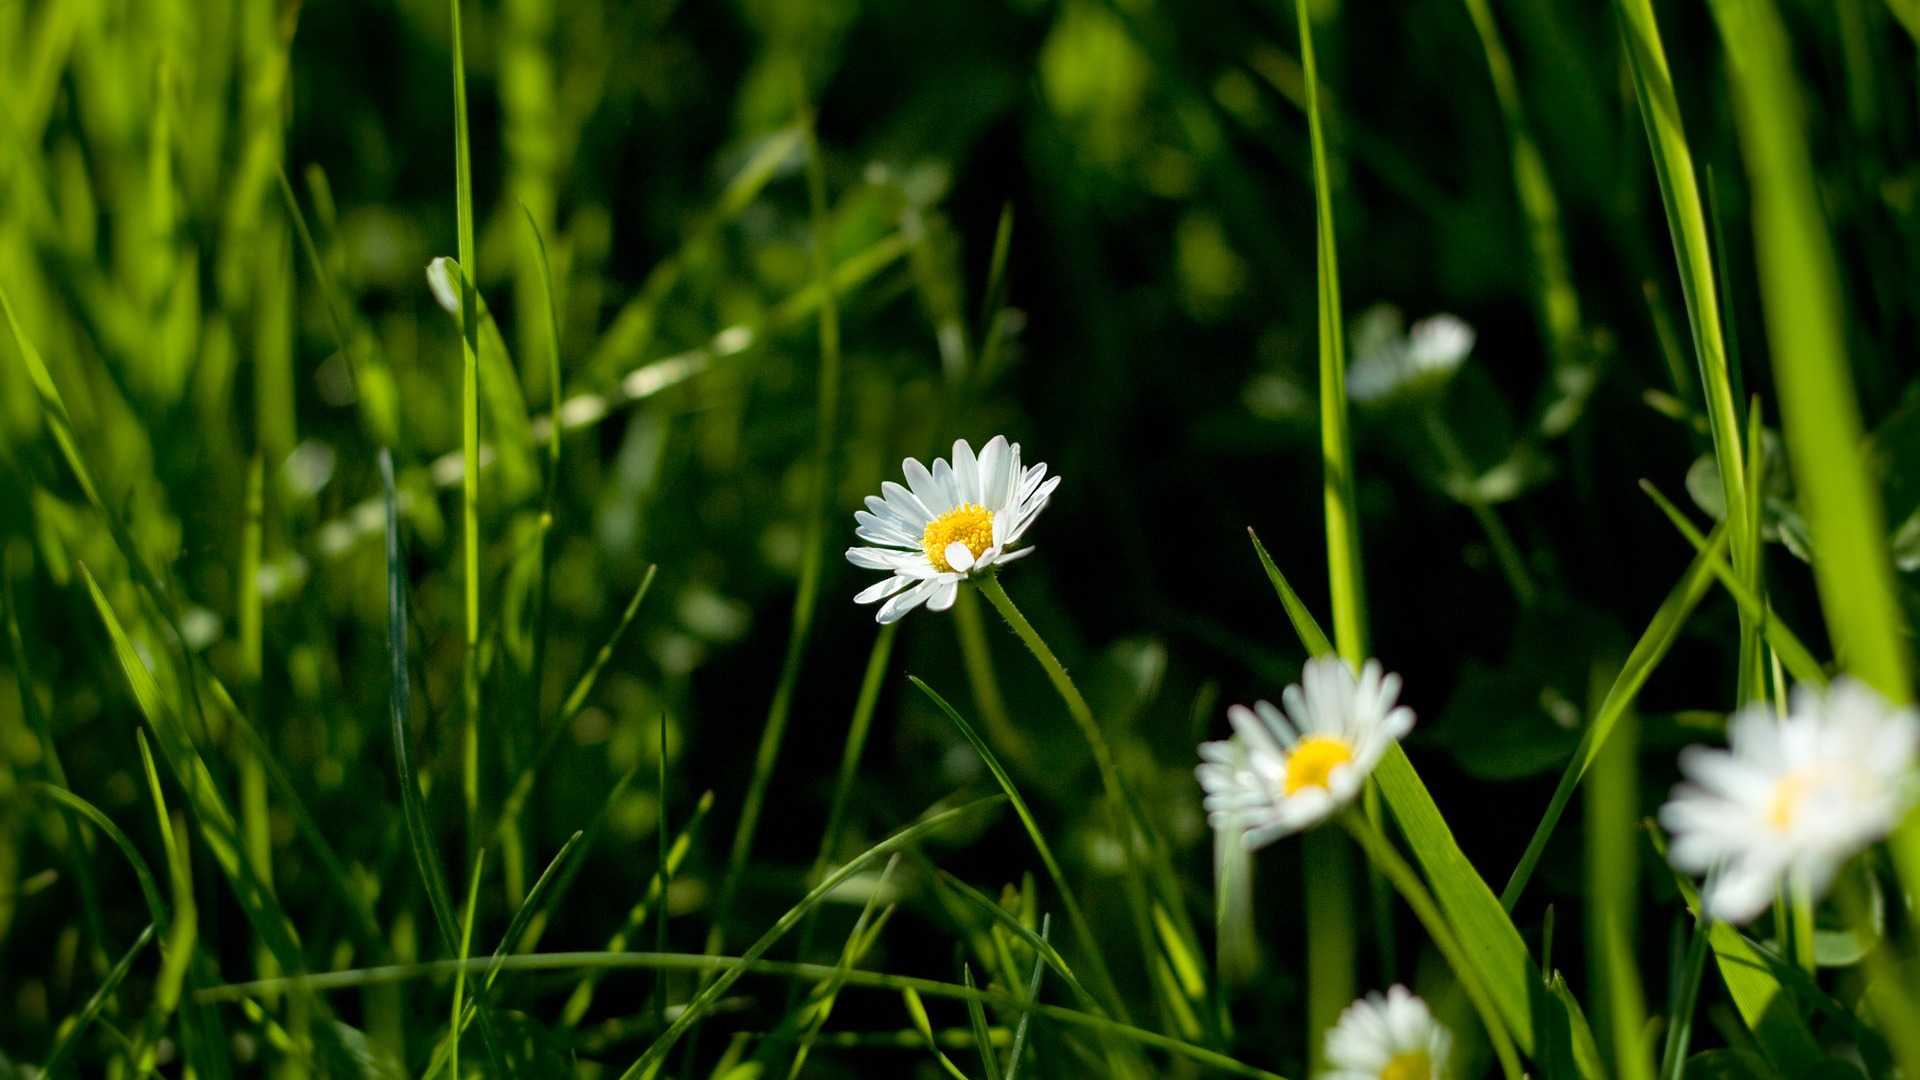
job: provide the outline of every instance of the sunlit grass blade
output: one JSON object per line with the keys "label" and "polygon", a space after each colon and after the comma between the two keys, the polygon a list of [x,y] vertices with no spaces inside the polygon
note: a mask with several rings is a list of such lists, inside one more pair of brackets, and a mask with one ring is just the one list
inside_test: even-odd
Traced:
{"label": "sunlit grass blade", "polygon": [[[1849,361],[1839,272],[1803,127],[1803,108],[1786,32],[1773,5],[1765,0],[1715,0],[1709,5],[1719,27],[1752,196],[1756,256],[1786,442],[1798,496],[1805,505],[1822,608],[1842,666],[1899,702],[1912,699],[1911,651],[1888,550],[1884,511],[1860,451],[1864,428]],[[1898,843],[1904,879],[1912,883],[1920,873],[1919,832]]]}
{"label": "sunlit grass blade", "polygon": [[[1810,1075],[1823,1056],[1815,1038],[1791,998],[1756,947],[1749,944],[1735,928],[1722,922],[1702,922],[1699,892],[1686,876],[1675,873],[1674,878],[1689,912],[1703,928],[1723,980],[1740,1015],[1773,1066],[1784,1076]],[[1663,835],[1648,824],[1656,851],[1664,862],[1667,849]]]}
{"label": "sunlit grass blade", "polygon": [[41,1067],[40,1075],[51,1077],[59,1076],[67,1061],[77,1048],[80,1039],[92,1025],[109,1000],[113,998],[130,971],[134,962],[154,937],[155,927],[150,923],[138,936],[128,950],[112,968],[78,1013],[61,1024],[59,1040]]}
{"label": "sunlit grass blade", "polygon": [[[969,998],[967,1004],[970,1022],[981,1059],[983,1072],[986,1080],[1001,1080],[999,1065],[994,1053],[992,1036],[983,1006],[978,1000]],[[962,965],[963,984],[969,990],[974,990],[975,986],[969,966]]]}
{"label": "sunlit grass blade", "polygon": [[200,835],[233,887],[235,895],[251,926],[285,972],[299,972],[307,969],[295,928],[269,889],[254,876],[244,858],[238,827],[228,804],[169,701],[160,690],[89,571],[82,564],[83,577],[137,701],[193,811]]}
{"label": "sunlit grass blade", "polygon": [[1693,929],[1680,971],[1680,979],[1668,1016],[1667,1030],[1659,1068],[1659,1080],[1681,1080],[1690,1043],[1695,1011],[1704,974],[1710,936],[1709,926],[1697,924]]}
{"label": "sunlit grass blade", "polygon": [[[713,807],[713,794],[707,791],[702,797],[674,840],[662,866],[651,878],[641,900],[630,909],[624,924],[611,938],[605,950],[607,954],[622,954],[646,922],[658,910],[664,919],[664,909],[658,907],[665,895],[666,886],[691,850],[693,836]],[[563,1029],[577,1026],[590,1008],[602,974],[599,969],[590,969],[584,974],[563,1008],[557,1026]]]}
{"label": "sunlit grass blade", "polygon": [[[1286,1080],[1276,1073],[1246,1064],[1220,1052],[1152,1031],[1124,1024],[1103,1015],[1041,1003],[1030,998],[991,989],[970,990],[959,984],[852,968],[841,973],[848,985],[897,993],[909,987],[924,996],[959,1001],[975,998],[987,1005],[1070,1025],[1140,1047],[1176,1055],[1218,1072],[1258,1080]],[[705,954],[597,953],[554,953],[509,957],[502,966],[511,971],[568,970],[597,967],[609,970],[668,970],[722,973],[728,986],[741,975],[752,974],[823,980],[841,970],[827,965],[768,961],[757,956],[717,957]],[[296,986],[322,991],[451,974],[455,960],[284,978],[272,984],[230,984],[212,987],[195,996],[204,1001],[242,1000],[250,993]],[[982,805],[974,802],[921,824],[937,827]],[[469,968],[488,962],[469,959]],[[982,802],[1000,802],[1002,797],[994,796]],[[785,919],[775,929],[790,928]]]}
{"label": "sunlit grass blade", "polygon": [[968,905],[1000,926],[1034,950],[1039,960],[1058,974],[1079,1001],[1089,1010],[1104,1011],[1098,1001],[1080,982],[1067,962],[1043,935],[1031,930],[998,904],[950,873],[942,871],[936,880],[950,889]]}
{"label": "sunlit grass blade", "polygon": [[[1825,686],[1827,676],[1819,661],[1772,609],[1766,605],[1742,583],[1721,556],[1709,561],[1709,567],[1732,598],[1755,619],[1759,621],[1766,640],[1779,660],[1797,681]],[[1643,481],[1641,487],[1696,550],[1704,550],[1710,542],[1677,507],[1648,482]]]}
{"label": "sunlit grass blade", "polygon": [[1319,105],[1320,90],[1308,3],[1297,0],[1296,7],[1307,96],[1315,196],[1319,346],[1319,398],[1324,481],[1323,485],[1335,642],[1341,655],[1357,670],[1368,656],[1364,586],[1347,396],[1343,309],[1341,304],[1336,238],[1326,136]]}
{"label": "sunlit grass blade", "polygon": [[1747,535],[1748,514],[1745,458],[1741,444],[1741,429],[1731,384],[1715,270],[1697,177],[1651,0],[1616,0],[1628,63],[1647,132],[1654,168],[1674,248],[1676,265],[1692,331],[1696,362],[1731,530],[1729,545],[1736,571],[1744,576],[1750,561],[1759,555],[1759,537]]}
{"label": "sunlit grass blade", "polygon": [[[1465,956],[1479,967],[1486,989],[1521,1052],[1537,1059],[1552,1042],[1570,1040],[1565,1025],[1585,1026],[1569,996],[1567,1015],[1558,1016],[1546,1005],[1544,980],[1502,904],[1462,852],[1452,832],[1403,749],[1396,743],[1387,750],[1373,776],[1431,886],[1434,896],[1459,937]],[[1332,655],[1318,650],[1330,644],[1309,611],[1295,597],[1288,610],[1303,644],[1313,655]],[[1269,558],[1262,558],[1284,602],[1292,591]]]}
{"label": "sunlit grass blade", "polygon": [[1047,840],[1012,780],[991,750],[974,730],[946,700],[920,679],[910,675],[909,680],[952,720],[963,736],[979,755],[1013,807],[1061,897],[1091,972],[1101,990],[1098,1000],[1103,1007],[1124,1021],[1127,1015],[1124,1002],[1105,963],[1103,953],[1082,908]]}
{"label": "sunlit grass blade", "polygon": [[1263,566],[1286,611],[1295,631],[1310,656],[1317,657],[1335,655],[1334,646],[1274,562],[1254,531],[1249,527],[1248,533]]}
{"label": "sunlit grass blade", "polygon": [[[797,1008],[789,1004],[787,1026],[798,1025],[802,1028],[788,1072],[788,1080],[798,1080],[813,1046],[831,1015],[845,981],[844,972],[860,961],[877,941],[880,931],[890,919],[895,908],[890,905],[875,920],[874,912],[900,859],[897,853],[888,862],[843,945],[833,978],[817,984],[806,1002]],[[794,995],[790,993],[789,1002],[794,1001]]]}
{"label": "sunlit grass blade", "polygon": [[[804,917],[806,913],[875,859],[906,847],[955,820],[1003,802],[1005,796],[990,796],[925,819],[897,833],[846,864],[810,892],[783,916],[739,958],[745,963],[757,960]],[[684,1007],[670,1026],[622,1075],[622,1080],[636,1080],[661,1063],[677,1041],[744,972],[744,967],[733,966],[714,979]]]}
{"label": "sunlit grass blade", "polygon": [[1656,612],[1587,727],[1527,847],[1501,895],[1501,906],[1510,913],[1514,909],[1564,810],[1583,777],[1600,754],[1619,719],[1632,704],[1642,686],[1672,646],[1684,624],[1711,584],[1711,564],[1718,559],[1727,541],[1728,529],[1724,524],[1716,528],[1710,543],[1696,556]]}
{"label": "sunlit grass blade", "polygon": [[1448,963],[1479,1016],[1508,1080],[1519,1080],[1522,1074],[1512,1035],[1484,985],[1479,965],[1468,958],[1452,927],[1417,876],[1384,835],[1359,812],[1348,809],[1339,820],[1374,865],[1387,877],[1421,922],[1434,944]]}
{"label": "sunlit grass blade", "polygon": [[503,803],[498,829],[503,833],[518,829],[520,816],[542,768],[570,730],[572,723],[585,707],[602,672],[611,660],[638,612],[656,576],[657,565],[650,564],[612,632],[562,702],[539,747],[521,770]]}
{"label": "sunlit grass blade", "polygon": [[[1010,1046],[1006,1080],[1017,1080],[1022,1065],[1029,1025],[1034,1013],[1029,1009],[1023,1009]],[[1043,953],[1036,949],[1036,957],[1024,1000],[1029,1003],[1037,1002],[1042,976],[1046,963]],[[1039,937],[1040,943],[1049,949],[1050,918],[1043,917]]]}
{"label": "sunlit grass blade", "polygon": [[925,1046],[945,1073],[956,1080],[971,1080],[966,1073],[951,1061],[940,1048],[918,992],[912,988],[904,988],[900,993],[914,1028],[920,1035]]}
{"label": "sunlit grass blade", "polygon": [[478,900],[479,887],[485,864],[485,849],[481,848],[476,854],[469,882],[469,890],[455,956],[460,962],[455,974],[452,1003],[452,1018],[447,1040],[450,1071],[455,1078],[460,1077],[459,1048],[467,970],[465,962],[468,958],[474,918]]}
{"label": "sunlit grass blade", "polygon": [[120,849],[133,869],[138,887],[154,926],[162,932],[167,931],[171,921],[170,909],[160,892],[147,863],[129,839],[106,814],[87,801],[67,790],[47,783],[35,783],[29,790],[57,802],[85,817]]}
{"label": "sunlit grass blade", "polygon": [[411,751],[411,681],[408,638],[409,629],[403,559],[400,546],[397,501],[390,453],[383,450],[379,458],[387,505],[387,596],[390,672],[390,721],[405,825],[411,850],[442,943],[450,953],[456,951],[459,933],[452,902],[437,850],[434,830],[421,794]]}
{"label": "sunlit grass blade", "polygon": [[[162,947],[162,967],[152,986],[153,999],[146,1013],[132,1057],[138,1069],[149,1070],[163,1030],[180,1000],[182,987],[198,941],[198,910],[193,891],[193,877],[187,851],[184,822],[177,822],[168,811],[157,769],[143,732],[136,732],[141,759],[169,869],[169,886],[173,898],[172,915]],[[275,971],[270,955],[262,965],[263,971]]]}
{"label": "sunlit grass blade", "polygon": [[[468,851],[479,847],[479,730],[482,719],[481,662],[481,584],[479,521],[479,348],[480,318],[473,314],[462,320],[462,543],[464,575],[466,655],[462,681],[461,788]],[[478,313],[472,186],[463,37],[461,25],[462,0],[450,0],[456,180],[456,213],[462,313]]]}

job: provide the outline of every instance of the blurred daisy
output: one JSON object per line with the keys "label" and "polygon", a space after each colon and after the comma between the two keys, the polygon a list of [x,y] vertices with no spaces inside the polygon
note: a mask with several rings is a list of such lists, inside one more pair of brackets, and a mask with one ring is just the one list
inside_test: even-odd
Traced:
{"label": "blurred daisy", "polygon": [[1789,715],[1783,721],[1765,704],[1751,704],[1728,720],[1728,750],[1694,746],[1681,751],[1680,764],[1685,778],[1659,813],[1660,821],[1671,833],[1670,859],[1677,869],[1708,878],[1703,902],[1712,918],[1745,924],[1768,907],[1781,883],[1791,880],[1817,900],[1849,858],[1888,834],[1913,803],[1916,748],[1920,743],[1920,714],[1911,708],[1896,708],[1865,683],[1843,676],[1824,690],[1802,683],[1791,692]]}
{"label": "blurred daisy", "polygon": [[1348,1006],[1325,1038],[1324,1067],[1317,1080],[1440,1080],[1445,1074],[1451,1047],[1451,1034],[1433,1016],[1426,1003],[1401,985],[1395,985],[1384,995],[1374,992]]}
{"label": "blurred daisy", "polygon": [[1047,479],[1045,463],[1023,468],[1019,446],[997,435],[976,454],[964,439],[954,442],[952,464],[937,458],[930,470],[911,457],[902,464],[907,486],[889,481],[882,484],[882,497],[867,496],[867,511],[856,511],[856,536],[876,546],[849,547],[845,557],[857,566],[889,572],[891,576],[856,595],[858,604],[886,600],[877,613],[878,623],[892,623],[923,603],[931,610],[945,610],[954,603],[960,581],[1026,555],[1032,548],[1011,549],[1046,505],[1060,478]]}
{"label": "blurred daisy", "polygon": [[1353,360],[1348,371],[1348,393],[1354,401],[1364,404],[1379,403],[1397,395],[1445,382],[1459,367],[1475,345],[1476,333],[1471,326],[1451,314],[1439,314],[1417,322],[1403,334],[1403,318],[1398,309],[1385,304],[1372,307],[1358,319],[1353,332]]}
{"label": "blurred daisy", "polygon": [[1367,660],[1357,679],[1344,661],[1333,656],[1308,660],[1300,684],[1287,686],[1281,697],[1286,711],[1262,700],[1251,709],[1237,705],[1228,710],[1234,733],[1231,739],[1201,744],[1197,775],[1206,794],[1204,804],[1213,828],[1240,834],[1242,844],[1251,849],[1319,823],[1352,800],[1390,744],[1405,736],[1415,721],[1411,709],[1395,704],[1401,683],[1398,675],[1385,673],[1378,660]]}

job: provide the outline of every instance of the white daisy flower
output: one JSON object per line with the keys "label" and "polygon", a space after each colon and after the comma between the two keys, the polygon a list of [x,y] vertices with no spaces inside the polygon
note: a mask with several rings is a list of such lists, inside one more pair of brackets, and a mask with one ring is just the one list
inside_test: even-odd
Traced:
{"label": "white daisy flower", "polygon": [[1398,309],[1385,304],[1372,307],[1358,319],[1353,334],[1353,361],[1348,370],[1348,393],[1355,402],[1375,404],[1404,392],[1444,382],[1459,368],[1475,344],[1476,333],[1470,325],[1450,314],[1438,314],[1415,323],[1403,336],[1403,319]]}
{"label": "white daisy flower", "polygon": [[1751,704],[1728,720],[1728,750],[1694,746],[1681,751],[1680,764],[1685,778],[1660,811],[1659,820],[1672,835],[1669,858],[1678,870],[1708,878],[1703,901],[1710,916],[1731,923],[1746,923],[1766,909],[1783,881],[1795,881],[1817,900],[1849,858],[1890,833],[1913,803],[1916,751],[1920,746],[1920,714],[1910,707],[1896,708],[1867,684],[1842,675],[1823,691],[1805,683],[1794,688],[1784,721],[1767,704]]}
{"label": "white daisy flower", "polygon": [[902,464],[907,486],[888,481],[882,485],[882,497],[867,496],[867,511],[856,511],[856,536],[877,546],[849,547],[845,557],[859,567],[888,571],[891,576],[857,594],[855,601],[864,604],[886,599],[876,615],[878,623],[892,623],[922,603],[937,612],[953,605],[960,581],[1025,556],[1032,548],[1012,548],[1046,505],[1060,478],[1047,478],[1045,463],[1023,468],[1019,446],[997,435],[976,454],[964,439],[954,442],[952,464],[937,458],[930,470],[911,457]]}
{"label": "white daisy flower", "polygon": [[1397,674],[1386,674],[1378,660],[1367,660],[1357,679],[1344,661],[1333,656],[1308,660],[1300,684],[1287,686],[1282,696],[1285,712],[1264,700],[1251,709],[1237,705],[1228,710],[1235,733],[1229,740],[1203,743],[1198,750],[1204,762],[1195,771],[1206,794],[1204,805],[1214,828],[1239,833],[1245,846],[1253,849],[1323,821],[1353,799],[1390,744],[1404,737],[1414,724],[1414,712],[1395,703],[1402,682]]}
{"label": "white daisy flower", "polygon": [[1446,1075],[1452,1039],[1449,1031],[1434,1018],[1427,1004],[1402,985],[1395,985],[1384,995],[1374,992],[1348,1006],[1325,1038],[1324,1067],[1317,1080],[1440,1080]]}

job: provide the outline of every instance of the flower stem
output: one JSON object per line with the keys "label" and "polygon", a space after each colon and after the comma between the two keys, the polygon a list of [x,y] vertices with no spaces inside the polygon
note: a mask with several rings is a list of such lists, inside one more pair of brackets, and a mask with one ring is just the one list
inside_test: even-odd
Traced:
{"label": "flower stem", "polygon": [[[995,575],[987,574],[974,578],[981,590],[1040,663],[1090,746],[1109,798],[1114,803],[1117,819],[1128,805],[1113,754],[1086,700],[1066,672],[1065,668],[999,584]],[[1134,854],[1129,843],[1125,845],[1129,862]]]}
{"label": "flower stem", "polygon": [[1501,568],[1522,607],[1532,607],[1537,597],[1538,589],[1527,569],[1519,549],[1494,508],[1472,486],[1474,475],[1473,468],[1436,406],[1425,409],[1426,426],[1430,438],[1451,472],[1461,479],[1461,500],[1466,504],[1486,533]]}
{"label": "flower stem", "polygon": [[[1066,705],[1092,751],[1109,806],[1109,817],[1122,855],[1123,877],[1143,959],[1160,955],[1148,913],[1148,903],[1144,889],[1145,874],[1134,872],[1141,868],[1143,839],[1148,847],[1156,846],[1149,828],[1138,818],[1110,747],[1100,729],[1089,704],[1068,675],[1065,668],[999,584],[995,574],[985,574],[972,579],[1037,659]],[[1156,982],[1151,982],[1158,1002],[1161,986]]]}
{"label": "flower stem", "polygon": [[1362,813],[1349,808],[1338,815],[1338,821],[1361,846],[1370,860],[1389,880],[1414,912],[1455,974],[1481,1020],[1507,1080],[1519,1080],[1522,1072],[1512,1039],[1488,995],[1477,969],[1471,964],[1426,887],[1381,831],[1373,826]]}

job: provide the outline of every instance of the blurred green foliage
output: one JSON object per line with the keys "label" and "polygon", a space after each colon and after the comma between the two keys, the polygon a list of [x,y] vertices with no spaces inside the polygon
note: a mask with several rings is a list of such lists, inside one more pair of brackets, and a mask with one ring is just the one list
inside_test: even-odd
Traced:
{"label": "blurred green foliage", "polygon": [[[842,559],[854,508],[912,457],[1004,432],[1066,479],[1008,585],[1080,682],[1173,857],[1190,922],[1209,926],[1212,855],[1191,769],[1225,702],[1276,695],[1303,659],[1243,537],[1252,525],[1325,622],[1316,363],[1313,185],[1292,6],[1129,0],[964,2],[479,0],[463,8],[481,295],[483,707],[478,821],[461,812],[461,330],[428,287],[428,262],[456,254],[450,18],[443,0],[0,0],[0,282],[21,336],[0,335],[0,544],[15,640],[0,669],[0,1077],[45,1056],[152,918],[114,841],[35,785],[67,787],[120,826],[154,878],[187,887],[198,917],[177,1034],[139,1031],[164,980],[148,953],[74,1052],[89,1076],[126,1040],[155,1048],[165,1075],[423,1072],[446,1021],[448,978],[334,997],[268,991],[244,1008],[191,997],[218,982],[444,958],[408,844],[388,720],[387,564],[377,451],[393,450],[411,608],[413,753],[452,881],[487,847],[472,953],[488,956],[553,854],[584,829],[518,949],[649,949],[659,834],[702,820],[664,897],[669,946],[695,952],[726,881],[725,851],[780,666],[817,490],[828,500],[819,613],[803,643],[790,732],[726,939],[750,943],[805,891],[873,624]],[[1357,483],[1374,652],[1406,677],[1414,756],[1482,877],[1503,883],[1610,676],[1693,555],[1634,481],[1726,513],[1660,198],[1614,9],[1526,0],[1312,2],[1346,306],[1461,315],[1478,335],[1460,370],[1356,413]],[[1840,316],[1911,617],[1919,563],[1920,110],[1912,11],[1888,0],[1786,0],[1820,199],[1838,254]],[[900,676],[918,674],[981,723],[1057,847],[1106,941],[1129,941],[1116,850],[1086,748],[1017,641],[991,624],[986,666],[964,656],[963,611],[907,620],[834,861],[859,854],[959,789],[984,794],[993,782],[954,726]],[[969,816],[892,872],[893,926],[860,953],[870,968],[1026,991],[1032,944],[935,887],[935,862],[1032,929],[1050,906],[1017,822]],[[1715,235],[1735,399],[1777,424],[1740,151],[1713,23],[1696,3],[1658,11]],[[1306,1061],[1298,848],[1261,856],[1262,974],[1192,1016],[1170,1011],[1180,973],[1121,947],[1106,958],[1144,1025],[1291,1075]],[[491,992],[492,1046],[528,1075],[624,1068],[699,976],[615,971],[576,1013],[578,975],[504,974]],[[1737,609],[1711,595],[1641,696],[1639,800],[1608,820],[1651,813],[1672,781],[1671,753],[1735,700]],[[125,657],[146,666],[175,720],[236,815],[238,850],[225,861],[183,823],[206,819],[169,772],[156,820]],[[1824,656],[1804,520],[1783,470],[1764,484],[1765,567],[1768,601]],[[1645,856],[1622,929],[1655,1002],[1666,1001],[1672,882]],[[1547,909],[1582,914],[1587,862],[1563,835],[1516,916],[1531,946]],[[815,1045],[808,1075],[934,1074],[918,1036],[875,1047]],[[830,291],[845,355],[839,422],[817,459],[818,317]],[[45,418],[21,339],[43,356],[99,492],[95,508]],[[819,288],[806,180],[808,108],[817,109],[832,289]],[[1085,1075],[1100,1038],[1035,1023],[1044,1076]],[[907,1032],[890,995],[847,992],[828,1030]],[[284,957],[248,932],[250,874],[298,933]],[[1362,978],[1446,980],[1413,949],[1373,942]],[[563,708],[653,565],[658,576],[585,699]],[[713,1028],[776,1030],[784,987],[771,982]],[[865,897],[831,905],[806,961],[833,964]],[[547,297],[530,221],[550,257],[561,386],[548,377]],[[1752,1053],[1736,1044],[1687,1073],[1749,1076]],[[1597,967],[1563,936],[1553,954],[1582,992]],[[127,635],[122,654],[88,595],[88,574]],[[696,1044],[701,1076],[735,1050],[714,1034]],[[969,1027],[957,1004],[934,1002],[933,1035]],[[995,291],[993,250],[1010,219],[1004,287]],[[490,1061],[470,1037],[462,1068]]]}

